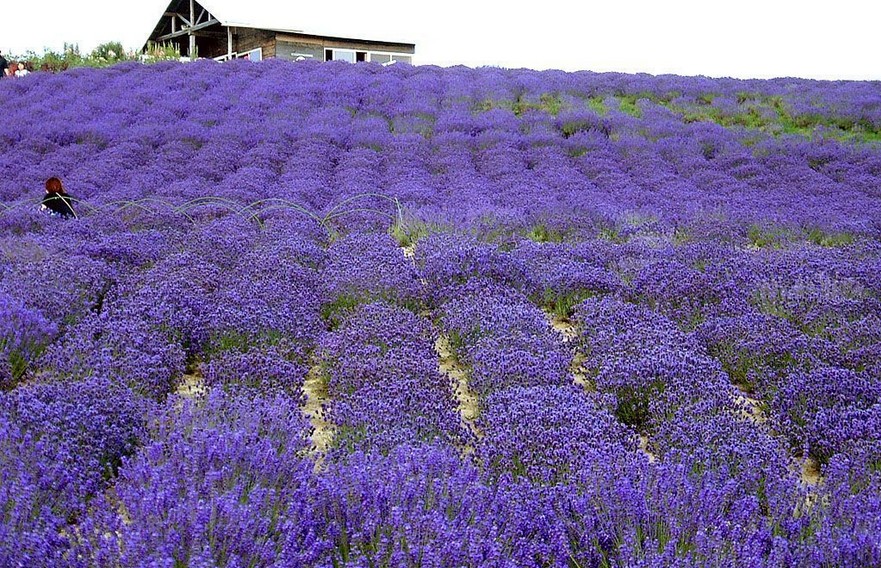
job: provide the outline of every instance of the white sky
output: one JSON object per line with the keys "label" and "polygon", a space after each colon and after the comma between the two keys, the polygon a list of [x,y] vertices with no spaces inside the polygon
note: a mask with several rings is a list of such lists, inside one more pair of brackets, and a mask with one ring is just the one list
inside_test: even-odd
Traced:
{"label": "white sky", "polygon": [[[277,4],[279,27],[292,27],[310,33],[416,42],[416,64],[521,67],[548,69],[610,71],[763,78],[785,76],[833,79],[881,79],[881,0],[741,0],[721,3],[710,0],[584,0],[579,2],[495,0],[447,0],[432,3],[409,0],[347,0],[302,2],[262,0],[231,0],[256,12],[265,11],[265,6]],[[34,0],[33,4],[20,4],[0,17],[0,49],[6,54],[49,48],[60,50],[64,41],[78,43],[85,53],[105,41],[121,41],[126,47],[139,48],[171,0]]]}

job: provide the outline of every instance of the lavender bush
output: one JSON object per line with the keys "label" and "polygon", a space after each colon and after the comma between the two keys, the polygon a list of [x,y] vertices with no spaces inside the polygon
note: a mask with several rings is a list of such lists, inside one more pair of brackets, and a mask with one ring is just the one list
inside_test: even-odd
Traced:
{"label": "lavender bush", "polygon": [[[881,429],[881,86],[877,82],[767,81],[602,73],[239,60],[120,65],[0,81],[0,101],[15,110],[0,123],[0,564],[14,566],[878,566],[879,454]],[[44,181],[54,175],[75,197],[76,220],[54,219],[37,210]]]}

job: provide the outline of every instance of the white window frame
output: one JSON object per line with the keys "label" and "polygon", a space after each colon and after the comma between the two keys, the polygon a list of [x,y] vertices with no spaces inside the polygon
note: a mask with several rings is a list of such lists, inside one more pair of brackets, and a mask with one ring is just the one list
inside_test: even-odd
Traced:
{"label": "white window frame", "polygon": [[[331,60],[337,60],[335,57],[336,52],[345,52],[353,54],[353,59],[352,63],[357,62],[357,52],[365,50],[358,50],[350,48],[324,47],[325,53],[328,49],[333,52],[334,56]],[[349,62],[344,60],[342,61]]]}
{"label": "white window frame", "polygon": [[256,61],[263,61],[262,48],[257,48],[253,49],[246,52],[233,52],[229,54],[225,54],[214,58],[215,61],[221,62],[240,58],[244,58],[250,54],[258,51],[261,59]]}
{"label": "white window frame", "polygon": [[[258,47],[253,49],[246,52],[240,52],[234,56],[237,58],[243,58],[247,57],[251,61],[262,61],[263,59],[262,47]],[[259,55],[260,59],[254,60],[250,58],[250,54],[255,53],[255,52]]]}
{"label": "white window frame", "polygon": [[335,59],[336,52],[344,52],[353,54],[356,64],[357,62],[357,53],[362,52],[366,54],[365,58],[365,62],[371,62],[374,55],[382,55],[391,57],[389,62],[384,62],[381,64],[388,64],[394,62],[398,62],[400,57],[406,57],[410,59],[410,63],[412,64],[414,56],[412,53],[394,52],[372,50],[357,49],[345,47],[341,47],[325,46],[324,51],[331,50],[334,54],[334,61]]}
{"label": "white window frame", "polygon": [[414,63],[413,62],[414,54],[410,53],[397,52],[377,51],[368,51],[368,61],[372,61],[373,54],[380,55],[390,56],[390,61],[381,63],[383,65],[387,65],[398,61],[397,57],[410,57],[410,64]]}

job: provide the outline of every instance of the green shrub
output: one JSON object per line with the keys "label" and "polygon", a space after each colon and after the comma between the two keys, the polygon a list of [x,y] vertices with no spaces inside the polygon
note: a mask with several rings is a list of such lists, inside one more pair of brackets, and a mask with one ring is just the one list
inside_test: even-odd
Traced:
{"label": "green shrub", "polygon": [[145,53],[141,54],[131,51],[126,51],[121,42],[113,41],[98,45],[90,54],[82,54],[78,44],[72,43],[64,43],[62,51],[45,50],[41,55],[34,52],[27,52],[23,55],[11,54],[7,58],[14,61],[27,61],[36,69],[55,72],[62,71],[72,68],[83,67],[103,68],[127,61],[155,62],[171,60],[180,61],[180,52],[178,46],[172,43],[157,44],[149,42]]}
{"label": "green shrub", "polygon": [[601,116],[607,114],[608,110],[605,103],[604,98],[597,96],[593,96],[588,99],[588,107],[593,111]]}
{"label": "green shrub", "polygon": [[391,227],[389,231],[391,235],[401,247],[409,247],[415,245],[421,238],[436,232],[440,232],[444,229],[439,225],[434,223],[429,223],[419,220],[410,220],[408,221],[396,221]]}
{"label": "green shrub", "polygon": [[550,228],[545,223],[540,223],[529,230],[525,236],[531,240],[540,243],[548,243],[546,242],[560,243],[564,241],[566,237],[566,232],[558,229]]}
{"label": "green shrub", "polygon": [[98,61],[105,61],[111,64],[135,58],[133,54],[127,53],[120,42],[107,42],[96,47],[89,56],[90,59]]}
{"label": "green shrub", "polygon": [[790,239],[790,231],[782,227],[774,227],[768,226],[752,225],[748,230],[747,237],[751,245],[758,248],[782,248]]}
{"label": "green shrub", "polygon": [[852,244],[855,240],[853,235],[845,232],[839,233],[830,233],[818,228],[813,228],[808,230],[806,236],[807,240],[817,245],[825,247],[840,247]]}
{"label": "green shrub", "polygon": [[625,95],[619,98],[619,109],[625,113],[636,118],[641,118],[642,113],[641,109],[637,106],[637,96],[633,95]]}

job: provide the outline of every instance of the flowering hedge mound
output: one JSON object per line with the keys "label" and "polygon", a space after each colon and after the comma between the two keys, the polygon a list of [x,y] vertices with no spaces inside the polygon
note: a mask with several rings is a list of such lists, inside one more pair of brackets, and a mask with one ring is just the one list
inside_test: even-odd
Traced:
{"label": "flowering hedge mound", "polygon": [[[360,64],[239,60],[120,65],[0,81],[0,102],[11,111],[0,124],[0,528],[0,566],[544,566],[876,566],[881,564],[881,150],[881,84],[868,82],[770,81]],[[52,175],[63,179],[77,218],[53,218],[39,210],[42,186]]]}

